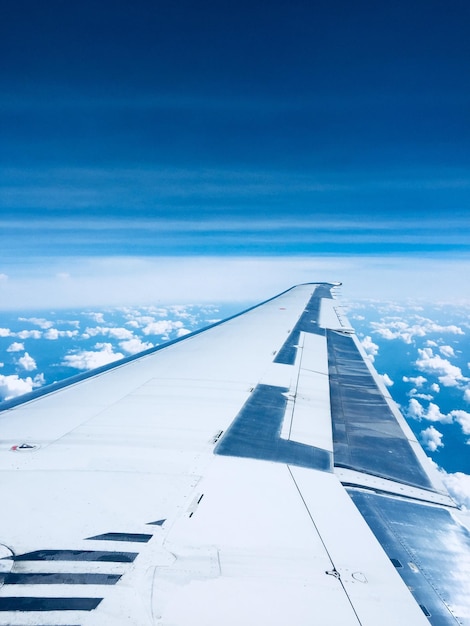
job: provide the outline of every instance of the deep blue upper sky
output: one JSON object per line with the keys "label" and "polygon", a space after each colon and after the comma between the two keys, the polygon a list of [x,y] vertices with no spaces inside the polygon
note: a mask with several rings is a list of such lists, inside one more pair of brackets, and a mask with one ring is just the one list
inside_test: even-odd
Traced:
{"label": "deep blue upper sky", "polygon": [[[50,256],[231,254],[284,255],[307,254],[460,254],[468,252],[470,183],[470,6],[466,0],[348,1],[332,0],[249,2],[108,0],[72,2],[65,0],[10,0],[3,2],[0,25],[1,199],[3,272],[11,275],[13,258]],[[123,226],[133,234],[124,238]]]}

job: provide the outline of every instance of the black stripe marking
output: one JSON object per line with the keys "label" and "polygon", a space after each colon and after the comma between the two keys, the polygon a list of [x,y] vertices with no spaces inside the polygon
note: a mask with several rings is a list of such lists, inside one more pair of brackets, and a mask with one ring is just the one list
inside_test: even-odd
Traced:
{"label": "black stripe marking", "polygon": [[0,611],[68,611],[73,610],[86,611],[90,611],[96,608],[102,600],[102,598],[65,598],[17,597],[0,597]]}
{"label": "black stripe marking", "polygon": [[148,523],[147,524],[147,525],[151,525],[162,526],[166,520],[167,519],[162,519],[160,520]]}
{"label": "black stripe marking", "polygon": [[145,543],[147,542],[154,536],[150,534],[136,533],[125,533],[111,532],[102,534],[96,536],[88,537],[87,540],[121,541],[134,542]]}
{"label": "black stripe marking", "polygon": [[119,562],[124,563],[133,562],[139,553],[127,552],[95,551],[74,550],[40,550],[9,557],[15,561],[88,561],[111,562]]}
{"label": "black stripe marking", "polygon": [[112,585],[117,583],[122,575],[94,573],[10,573],[5,576],[4,584],[8,585],[25,584],[85,584],[108,585]]}

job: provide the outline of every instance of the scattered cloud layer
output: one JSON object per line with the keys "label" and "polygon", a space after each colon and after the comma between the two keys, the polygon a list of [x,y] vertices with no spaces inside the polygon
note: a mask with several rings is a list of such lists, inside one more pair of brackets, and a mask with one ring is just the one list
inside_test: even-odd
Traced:
{"label": "scattered cloud layer", "polygon": [[430,401],[426,409],[414,396],[409,402],[406,413],[408,417],[412,418],[419,421],[424,420],[446,424],[450,424],[454,423],[460,425],[461,428],[464,435],[470,435],[470,413],[462,409],[454,409],[447,413],[442,413],[439,407],[434,403]]}
{"label": "scattered cloud layer", "polygon": [[378,322],[371,322],[371,326],[374,328],[374,332],[384,339],[389,340],[398,339],[410,345],[415,338],[422,338],[432,333],[463,335],[464,333],[460,327],[456,325],[451,325],[443,326],[427,318],[419,316],[415,316],[415,322],[411,323],[401,318],[386,318]]}

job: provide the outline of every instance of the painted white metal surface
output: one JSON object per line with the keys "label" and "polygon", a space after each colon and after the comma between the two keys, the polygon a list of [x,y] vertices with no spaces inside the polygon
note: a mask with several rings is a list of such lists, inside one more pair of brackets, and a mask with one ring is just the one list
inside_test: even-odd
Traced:
{"label": "painted white metal surface", "polygon": [[[333,452],[328,380],[328,359],[325,335],[300,332],[295,363],[273,362],[307,305],[317,286],[304,284],[232,320],[166,348],[0,414],[0,467],[2,512],[0,522],[0,625],[135,625],[306,624],[319,623],[323,625],[424,624],[428,623],[334,473],[267,460],[214,455],[214,449],[259,384],[283,389],[288,402],[279,438]],[[123,576],[115,585],[52,583],[1,584],[2,571],[23,574],[113,574]],[[102,598],[95,609],[47,609],[55,599]],[[331,302],[322,301],[321,325],[346,328],[345,319],[337,320]],[[135,554],[130,561],[86,560],[84,553]],[[45,604],[41,610],[25,610],[21,601],[12,598],[38,598]],[[47,550],[63,556],[38,560],[34,553]],[[120,539],[88,539],[108,533],[121,533]],[[131,538],[137,534],[151,537],[140,543]],[[12,449],[25,443],[36,447],[24,450]],[[70,559],[70,551],[80,552],[81,558]],[[9,601],[23,608],[7,610]]]}
{"label": "painted white metal surface", "polygon": [[292,416],[290,422],[286,420],[286,428],[285,437],[289,439],[328,450],[333,451],[328,373],[328,360],[326,340],[325,336],[302,333],[300,343],[301,348],[295,364],[296,380],[292,387],[292,392],[295,398],[292,408]]}

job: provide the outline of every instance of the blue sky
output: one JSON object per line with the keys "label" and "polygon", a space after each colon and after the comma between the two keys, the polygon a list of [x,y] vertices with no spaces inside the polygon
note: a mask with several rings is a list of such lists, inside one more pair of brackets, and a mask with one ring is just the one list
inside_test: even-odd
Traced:
{"label": "blue sky", "polygon": [[43,3],[20,0],[2,6],[0,92],[0,308],[102,304],[151,303],[157,298],[186,300],[260,299],[303,280],[343,280],[349,295],[463,298],[460,276],[470,270],[468,250],[470,235],[470,84],[468,80],[470,8],[464,0],[379,3],[342,1],[229,3],[213,2],[108,1],[72,3],[60,0]]}

